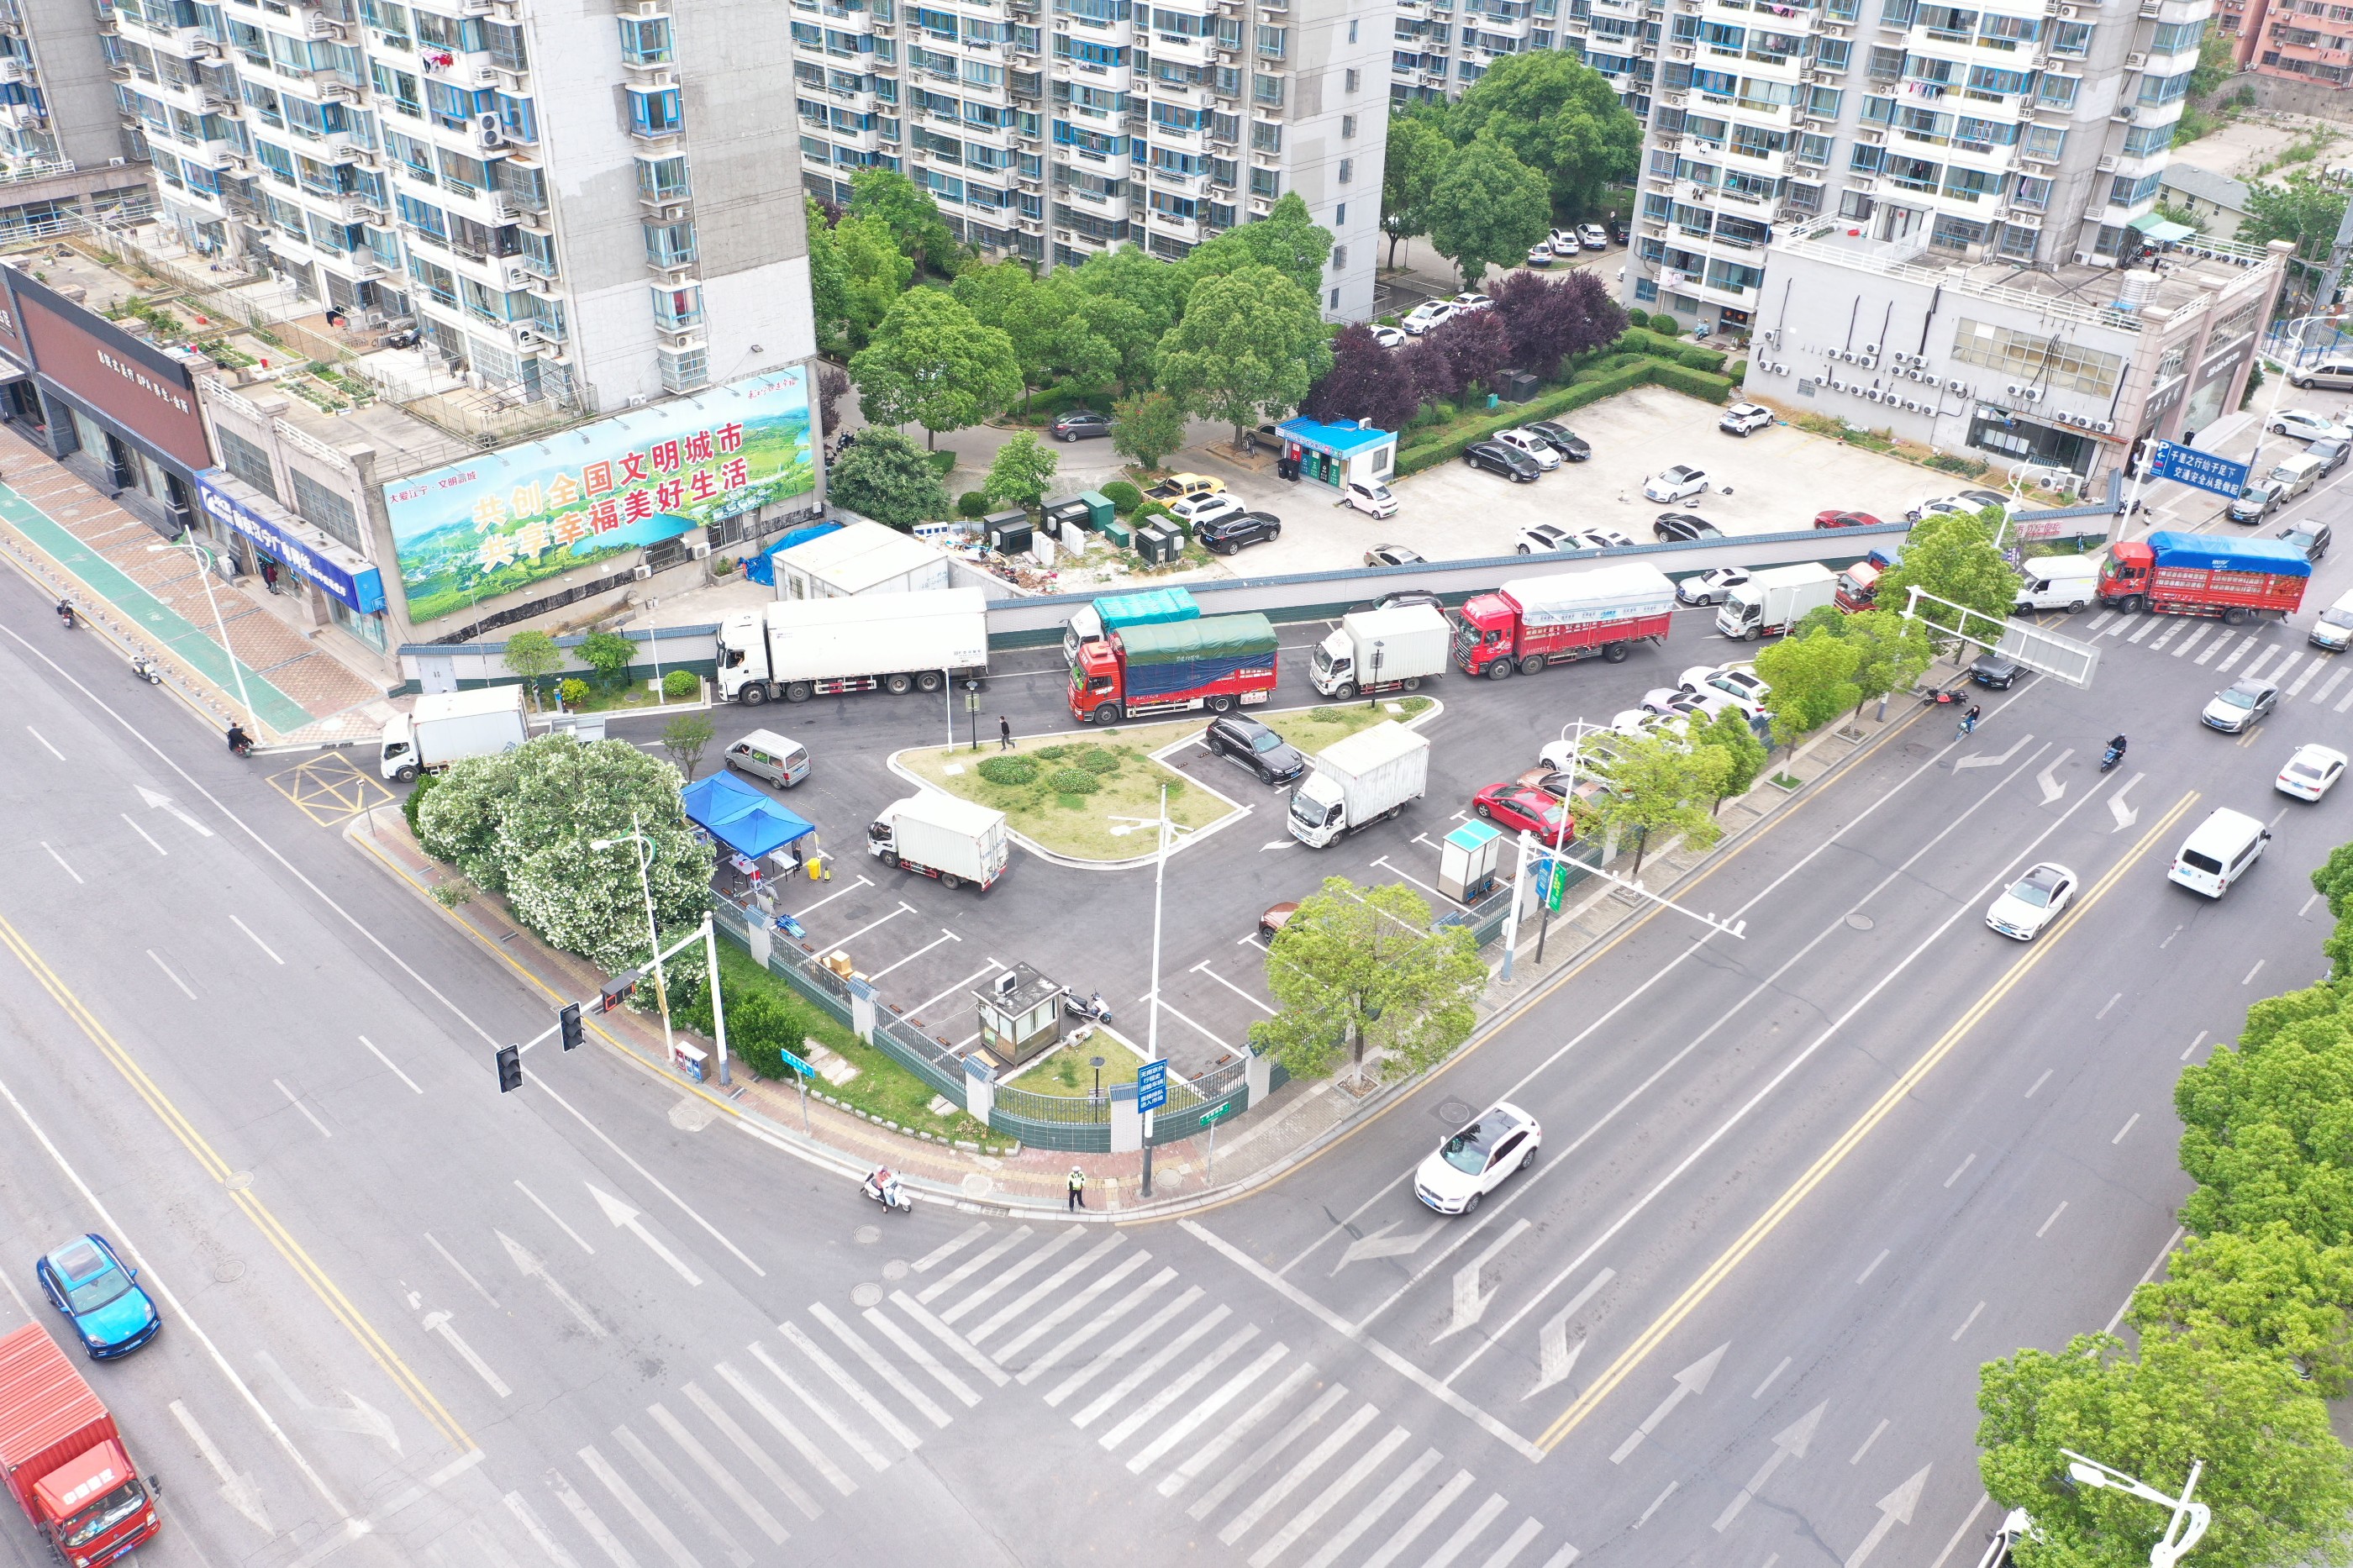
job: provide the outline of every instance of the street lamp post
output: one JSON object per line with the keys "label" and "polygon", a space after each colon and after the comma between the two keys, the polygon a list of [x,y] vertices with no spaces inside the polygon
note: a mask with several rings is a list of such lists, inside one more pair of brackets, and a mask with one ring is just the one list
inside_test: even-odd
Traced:
{"label": "street lamp post", "polygon": [[[2259,426],[2257,444],[2248,461],[2250,479],[2259,477],[2262,472],[2260,462],[2273,419],[2277,412],[2287,380],[2288,370],[2301,362],[2308,331],[2315,322],[2335,321],[2335,317],[2328,315],[2309,315],[2290,320],[2281,324],[2283,331],[2292,329],[2295,334],[2295,347],[2294,359],[2280,367],[2263,422]],[[2263,357],[2259,346],[2255,362],[2260,366]]]}
{"label": "street lamp post", "polygon": [[2164,1534],[2149,1550],[2150,1568],[2171,1568],[2201,1540],[2211,1520],[2209,1506],[2190,1500],[2202,1468],[2202,1460],[2193,1460],[2180,1498],[2175,1499],[2130,1476],[2063,1447],[2059,1451],[2069,1458],[2068,1474],[2079,1486],[2117,1489],[2168,1509],[2171,1514]]}
{"label": "street lamp post", "polygon": [[[638,848],[638,859],[649,938],[649,947],[657,991],[658,1005],[663,1025],[667,1058],[675,1064],[677,1056],[666,992],[666,982],[650,887],[649,868],[658,847],[643,832],[638,813],[632,811],[633,834],[623,837],[591,840],[590,848],[602,851],[624,843],[634,843]],[[723,1054],[720,1060],[720,1079],[723,1085],[729,1081],[728,1063]]]}
{"label": "street lamp post", "polygon": [[[1162,916],[1162,900],[1168,844],[1167,793],[1165,784],[1161,789],[1155,863],[1151,989],[1147,1020],[1147,1061],[1160,1060],[1157,1046],[1157,1023],[1160,1006]],[[1152,1195],[1153,1145],[1151,1141],[1156,1113],[1145,1110],[1144,1117],[1140,1195],[1147,1199]]]}
{"label": "street lamp post", "polygon": [[1367,683],[1367,709],[1377,706],[1377,700],[1373,691],[1378,684],[1385,647],[1384,641],[1377,639],[1374,646],[1371,661],[1371,679]]}
{"label": "street lamp post", "polygon": [[197,558],[199,576],[215,619],[224,653],[228,661],[237,692],[243,717],[259,719],[251,705],[242,668],[236,658],[211,584],[213,557],[207,547],[185,539],[176,542],[148,545],[149,553],[185,550]]}

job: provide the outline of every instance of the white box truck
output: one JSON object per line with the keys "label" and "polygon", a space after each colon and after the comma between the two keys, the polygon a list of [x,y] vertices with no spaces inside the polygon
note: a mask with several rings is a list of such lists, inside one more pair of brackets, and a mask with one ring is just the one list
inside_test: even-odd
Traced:
{"label": "white box truck", "polygon": [[495,754],[519,747],[528,737],[522,686],[511,684],[455,692],[424,694],[409,714],[396,714],[380,735],[379,773],[385,780],[408,783],[424,771],[438,772],[463,758]]}
{"label": "white box truck", "polygon": [[1820,563],[1807,563],[1757,571],[1748,582],[1731,590],[1715,619],[1717,628],[1725,637],[1736,640],[1756,640],[1767,635],[1784,633],[1814,609],[1831,605],[1836,594],[1836,575]]}
{"label": "white box truck", "polygon": [[1444,613],[1432,605],[1350,612],[1317,647],[1311,660],[1311,681],[1321,694],[1345,702],[1361,694],[1419,688],[1423,679],[1442,674],[1448,663],[1452,633]]}
{"label": "white box truck", "polygon": [[2033,558],[2025,563],[2013,612],[2063,609],[2072,614],[2080,612],[2098,599],[2097,582],[2101,566],[2106,558],[2104,552],[2097,554],[2059,555]]}
{"label": "white box truck", "polygon": [[1386,721],[1333,743],[1314,758],[1312,772],[1295,787],[1287,823],[1293,836],[1314,848],[1325,847],[1350,832],[1392,817],[1427,790],[1430,747],[1427,737],[1395,721]]}
{"label": "white box truck", "polygon": [[927,791],[888,805],[869,827],[869,852],[889,866],[934,878],[951,890],[969,882],[985,890],[1006,871],[1010,855],[1005,813],[935,791]]}
{"label": "white box truck", "polygon": [[816,696],[876,689],[939,691],[943,679],[984,676],[988,650],[984,592],[976,587],[778,602],[725,617],[718,634],[717,676],[723,697],[752,707],[776,698],[797,703]]}

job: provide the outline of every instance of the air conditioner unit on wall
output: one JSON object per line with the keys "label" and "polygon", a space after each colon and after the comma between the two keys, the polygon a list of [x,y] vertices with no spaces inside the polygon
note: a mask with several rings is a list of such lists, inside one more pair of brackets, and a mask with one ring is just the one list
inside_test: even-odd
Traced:
{"label": "air conditioner unit on wall", "polygon": [[698,542],[691,546],[691,554],[693,559],[706,559],[712,554],[712,546],[707,542]]}
{"label": "air conditioner unit on wall", "polygon": [[632,568],[631,575],[634,580],[642,581],[650,579],[653,574],[653,569],[649,564],[640,563]]}

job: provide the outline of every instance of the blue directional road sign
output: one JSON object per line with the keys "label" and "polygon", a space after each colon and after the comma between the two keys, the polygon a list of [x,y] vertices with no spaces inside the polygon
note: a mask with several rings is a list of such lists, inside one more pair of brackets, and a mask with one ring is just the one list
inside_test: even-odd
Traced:
{"label": "blue directional road sign", "polygon": [[1167,1097],[1166,1079],[1167,1064],[1165,1059],[1147,1061],[1139,1069],[1137,1077],[1137,1109],[1139,1112],[1152,1111],[1165,1106]]}
{"label": "blue directional road sign", "polygon": [[813,1075],[814,1069],[808,1063],[791,1052],[780,1049],[777,1053],[785,1066],[804,1076]]}
{"label": "blue directional road sign", "polygon": [[2150,478],[2173,480],[2217,494],[2236,498],[2246,486],[2250,467],[2188,446],[2159,440],[2153,443],[2148,469]]}

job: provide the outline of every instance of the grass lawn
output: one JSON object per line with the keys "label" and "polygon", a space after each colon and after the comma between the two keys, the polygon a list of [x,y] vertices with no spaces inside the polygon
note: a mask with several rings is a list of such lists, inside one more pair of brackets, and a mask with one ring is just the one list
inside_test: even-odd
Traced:
{"label": "grass lawn", "polygon": [[1090,1059],[1097,1055],[1105,1058],[1100,1082],[1106,1095],[1114,1085],[1134,1083],[1143,1058],[1125,1046],[1099,1033],[1075,1047],[1067,1044],[1027,1068],[1018,1077],[1005,1081],[1007,1085],[1043,1096],[1084,1100],[1093,1092],[1097,1079]]}
{"label": "grass lawn", "polygon": [[[593,681],[586,681],[586,692],[578,701],[565,703],[564,710],[573,712],[623,712],[699,700],[703,693],[699,677],[696,692],[681,698],[670,698],[651,690],[649,675],[610,689]],[[555,700],[552,691],[531,710],[535,716],[555,712]]]}
{"label": "grass lawn", "polygon": [[[1291,710],[1256,715],[1293,745],[1312,757],[1338,741],[1388,719],[1404,721],[1429,710],[1434,703],[1430,697],[1389,695],[1344,705]],[[1402,711],[1391,712],[1392,705]]]}

